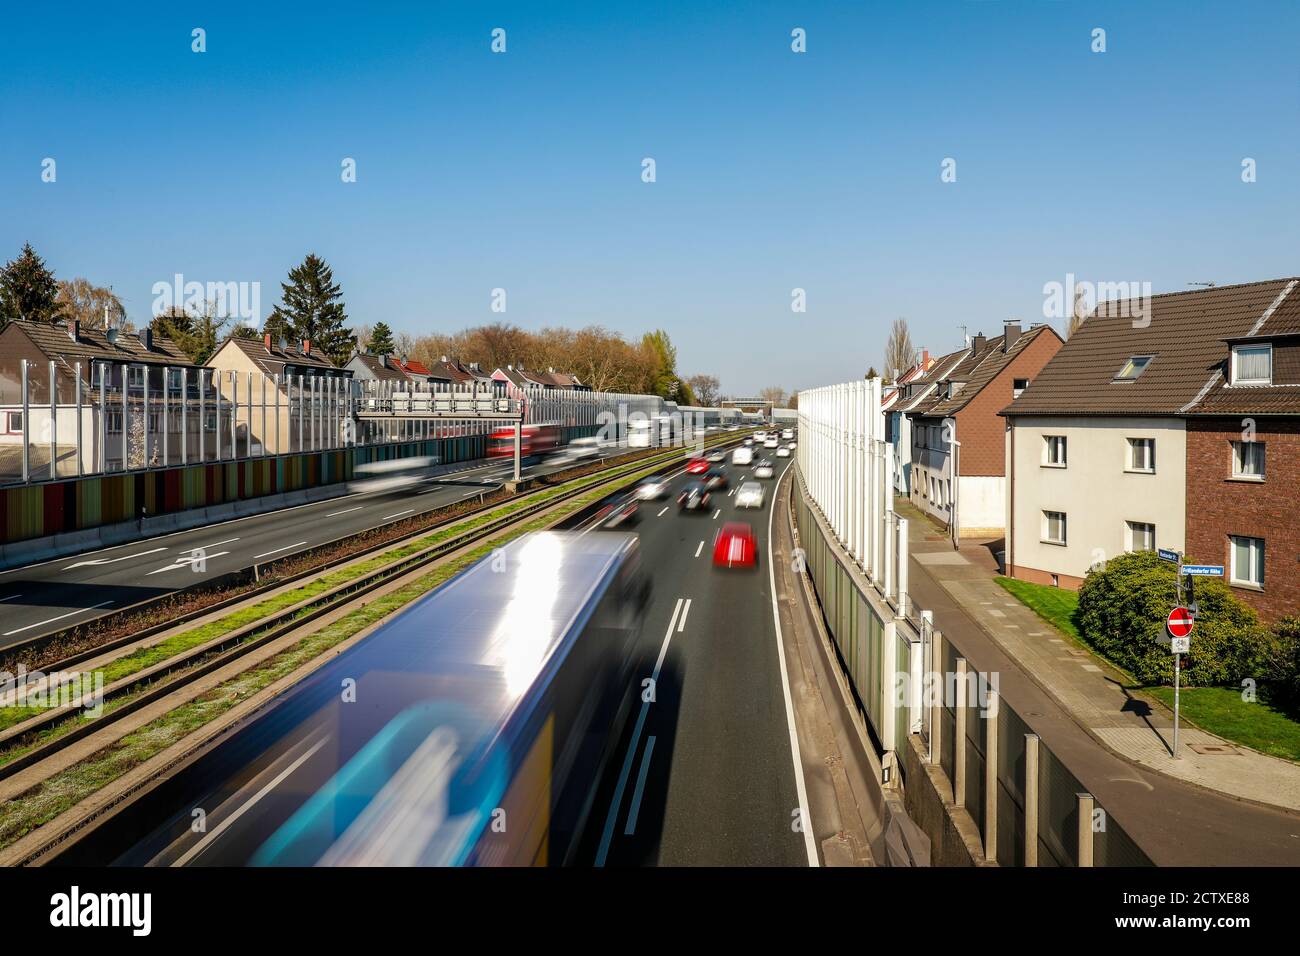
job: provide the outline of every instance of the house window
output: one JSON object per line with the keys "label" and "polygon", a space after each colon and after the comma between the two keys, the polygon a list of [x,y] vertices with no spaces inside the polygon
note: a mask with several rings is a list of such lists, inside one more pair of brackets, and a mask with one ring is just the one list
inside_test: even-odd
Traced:
{"label": "house window", "polygon": [[1264,580],[1264,556],[1265,541],[1261,538],[1238,536],[1230,536],[1231,548],[1231,563],[1230,578],[1232,583],[1263,588]]}
{"label": "house window", "polygon": [[1127,521],[1128,551],[1148,551],[1155,550],[1155,528],[1154,524],[1143,522]]}
{"label": "house window", "polygon": [[1234,478],[1263,481],[1265,474],[1265,443],[1252,441],[1234,441],[1232,445],[1233,449],[1233,457],[1232,474]]}
{"label": "house window", "polygon": [[1028,378],[1017,378],[1013,380],[1013,398],[1018,398],[1028,386],[1029,382]]}
{"label": "house window", "polygon": [[1066,545],[1067,523],[1067,517],[1065,513],[1053,511],[1043,511],[1043,540],[1048,543]]}
{"label": "house window", "polygon": [[1272,352],[1271,345],[1259,346],[1235,346],[1232,350],[1232,379],[1234,384],[1250,385],[1271,384],[1271,362]]}
{"label": "house window", "polygon": [[1044,436],[1044,455],[1043,464],[1052,467],[1065,467],[1067,462],[1067,444],[1065,436]]}
{"label": "house window", "polygon": [[21,433],[23,429],[23,412],[9,412],[7,420],[7,431],[10,433]]}
{"label": "house window", "polygon": [[144,369],[139,366],[129,366],[127,370],[128,380],[128,387],[139,387],[143,386],[144,380]]}
{"label": "house window", "polygon": [[1153,473],[1155,469],[1154,456],[1154,439],[1148,438],[1128,438],[1129,458],[1128,470],[1136,472]]}
{"label": "house window", "polygon": [[1145,369],[1154,356],[1148,355],[1135,355],[1130,358],[1115,376],[1115,381],[1132,381],[1137,379]]}

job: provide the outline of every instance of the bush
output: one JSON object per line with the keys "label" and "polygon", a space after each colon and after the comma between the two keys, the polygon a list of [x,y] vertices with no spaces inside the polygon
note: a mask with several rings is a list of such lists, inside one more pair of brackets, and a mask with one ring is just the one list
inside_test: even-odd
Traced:
{"label": "bush", "polygon": [[1268,674],[1268,700],[1279,708],[1293,714],[1300,712],[1300,617],[1288,617],[1280,620],[1273,626],[1274,640],[1274,650]]}
{"label": "bush", "polygon": [[[1159,560],[1154,551],[1121,554],[1087,575],[1080,592],[1076,622],[1085,640],[1097,651],[1129,672],[1142,684],[1171,684],[1173,679],[1173,657],[1165,640],[1165,619],[1177,600],[1176,565]],[[1199,578],[1195,586],[1198,614],[1181,680],[1188,685],[1238,685],[1244,677],[1259,680],[1276,674],[1284,653],[1280,650],[1281,638],[1260,623],[1254,609],[1237,599],[1219,578]]]}

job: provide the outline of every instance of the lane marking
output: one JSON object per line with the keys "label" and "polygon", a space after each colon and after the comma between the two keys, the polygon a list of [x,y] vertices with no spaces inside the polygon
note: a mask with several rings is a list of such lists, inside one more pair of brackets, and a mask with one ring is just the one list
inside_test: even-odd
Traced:
{"label": "lane marking", "polygon": [[394,518],[413,513],[415,509],[409,509],[390,515],[384,517],[380,520],[390,520]]}
{"label": "lane marking", "polygon": [[694,557],[698,558],[702,551],[705,541],[701,540],[695,552]]}
{"label": "lane marking", "polygon": [[[631,766],[637,751],[640,737],[648,712],[650,702],[643,699],[642,706],[635,725],[634,732],[623,762],[616,788],[606,819],[595,863],[596,867],[603,867],[607,858],[618,811],[621,804]],[[665,657],[683,604],[683,598],[678,598],[671,617],[651,679],[656,684]]]}
{"label": "lane marking", "polygon": [[218,826],[209,832],[183,855],[170,865],[174,866],[183,866],[200,853],[245,813],[319,750],[330,738],[325,737],[259,790],[254,796],[221,822]]}
{"label": "lane marking", "polygon": [[232,543],[241,540],[238,538],[233,538],[208,544],[198,545],[190,549],[192,551],[198,548],[208,548],[217,547],[226,544]]}
{"label": "lane marking", "polygon": [[258,558],[267,556],[281,552],[286,550],[304,545],[307,541],[302,541],[289,545],[254,556],[254,560]]}
{"label": "lane marking", "polygon": [[347,509],[340,511],[327,514],[326,517],[332,517],[341,515],[361,510],[363,506],[358,506],[356,507]]}
{"label": "lane marking", "polygon": [[[770,593],[785,708],[787,720],[804,841],[809,867],[819,867],[820,863],[813,834],[812,820],[808,808],[807,789],[803,771],[801,755],[795,722],[793,705],[775,587],[773,537],[773,520],[775,509],[775,502],[769,512],[767,549]],[[784,474],[784,470],[781,477],[777,479],[777,489]]]}
{"label": "lane marking", "polygon": [[70,570],[87,566],[101,566],[116,563],[138,557],[145,556],[167,550],[166,546],[135,553],[115,558],[104,558],[81,561],[65,567],[61,570]]}
{"label": "lane marking", "polygon": [[74,610],[47,620],[28,625],[12,630],[4,632],[3,636],[9,636],[20,633],[30,629],[52,623],[83,612],[90,611],[101,608],[113,603],[112,599],[87,607]]}
{"label": "lane marking", "polygon": [[688,598],[685,602],[677,629],[677,633],[682,633],[684,629],[689,612],[691,608],[692,600]]}
{"label": "lane marking", "polygon": [[192,567],[195,562],[211,559],[230,554],[229,550],[208,555],[179,558],[172,565],[164,566],[153,571],[147,572],[147,576],[188,566]]}
{"label": "lane marking", "polygon": [[630,836],[634,834],[648,772],[651,757],[654,747],[656,737],[652,735],[647,737],[646,748],[643,755],[640,767],[627,823],[624,830],[624,835]]}
{"label": "lane marking", "polygon": [[714,521],[715,520],[719,517],[721,509],[717,509],[714,513],[712,517]]}
{"label": "lane marking", "polygon": [[10,595],[6,597],[0,599],[0,603],[6,602],[12,600],[22,597],[24,595],[18,594]]}
{"label": "lane marking", "polygon": [[655,517],[661,517],[670,509],[666,505]]}

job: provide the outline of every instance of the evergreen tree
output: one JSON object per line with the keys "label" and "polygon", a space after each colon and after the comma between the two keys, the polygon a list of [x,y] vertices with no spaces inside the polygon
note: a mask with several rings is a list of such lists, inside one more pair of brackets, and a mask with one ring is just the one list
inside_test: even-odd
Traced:
{"label": "evergreen tree", "polygon": [[332,270],[324,260],[312,253],[298,266],[289,271],[288,282],[282,284],[282,303],[276,306],[264,329],[277,338],[283,337],[296,344],[305,339],[311,340],[313,351],[318,351],[340,365],[348,361],[353,344],[339,285],[334,282]]}
{"label": "evergreen tree", "polygon": [[51,323],[64,317],[64,310],[58,299],[58,285],[52,273],[29,244],[25,244],[20,256],[6,264],[0,272],[0,324],[19,319]]}
{"label": "evergreen tree", "polygon": [[392,354],[397,353],[397,347],[390,328],[385,322],[379,321],[372,329],[368,340],[367,347],[370,352],[377,355]]}

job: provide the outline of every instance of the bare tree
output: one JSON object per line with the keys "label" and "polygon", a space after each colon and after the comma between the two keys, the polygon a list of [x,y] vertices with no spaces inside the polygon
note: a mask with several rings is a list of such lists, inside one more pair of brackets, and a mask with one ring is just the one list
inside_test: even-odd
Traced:
{"label": "bare tree", "polygon": [[82,328],[93,329],[105,329],[105,317],[116,327],[129,332],[130,326],[126,322],[126,312],[120,298],[108,288],[95,286],[86,278],[78,277],[71,280],[59,280],[57,298],[65,317],[79,322]]}
{"label": "bare tree", "polygon": [[1066,338],[1071,338],[1084,322],[1087,316],[1087,307],[1086,298],[1082,288],[1076,287],[1072,311],[1067,330]]}
{"label": "bare tree", "polygon": [[701,406],[710,407],[716,406],[719,396],[720,382],[716,376],[704,374],[697,374],[687,380],[694,391],[697,400]]}
{"label": "bare tree", "polygon": [[886,382],[893,382],[913,365],[915,352],[911,339],[907,320],[898,317],[893,323],[887,340],[885,352],[885,368],[884,377]]}
{"label": "bare tree", "polygon": [[786,398],[786,394],[785,390],[779,387],[767,387],[760,390],[759,395],[760,399],[766,402],[770,402],[774,407],[785,407]]}

